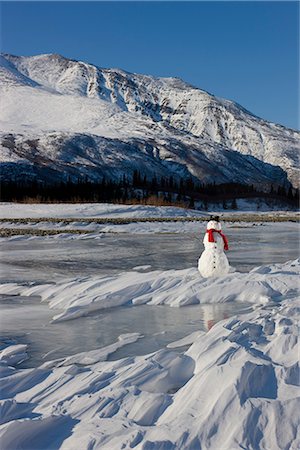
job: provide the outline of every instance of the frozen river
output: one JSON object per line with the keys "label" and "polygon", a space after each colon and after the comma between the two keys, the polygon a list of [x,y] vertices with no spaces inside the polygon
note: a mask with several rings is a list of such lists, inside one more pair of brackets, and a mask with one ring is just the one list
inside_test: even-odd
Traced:
{"label": "frozen river", "polygon": [[[22,240],[5,241],[1,243],[1,261],[3,265],[1,272],[1,281],[43,281],[50,282],[71,277],[90,275],[104,275],[131,270],[136,267],[148,265],[148,270],[184,269],[195,266],[202,251],[203,224],[199,233],[165,234],[103,234],[97,239],[85,239],[61,240],[54,238],[45,238]],[[297,258],[299,254],[299,225],[295,223],[289,223],[265,224],[251,226],[233,225],[224,227],[224,231],[228,237],[230,249],[227,255],[231,265],[241,272],[246,272],[259,265],[284,262],[288,260]]]}
{"label": "frozen river", "polygon": [[[208,329],[217,321],[230,316],[246,308],[245,304],[225,304],[188,306],[183,308],[172,308],[165,306],[141,306],[113,308],[72,321],[50,324],[53,313],[46,304],[41,304],[38,297],[12,297],[2,296],[1,301],[1,334],[3,339],[12,339],[17,342],[29,344],[30,359],[23,363],[23,367],[31,367],[43,361],[102,347],[115,342],[120,334],[136,332],[143,334],[143,338],[115,352],[111,358],[148,353],[199,329]],[[202,239],[195,233],[185,234],[156,234],[138,235],[126,234],[118,235],[107,234],[95,239],[60,240],[55,238],[47,239],[2,241],[1,270],[2,281],[19,282],[52,282],[71,277],[90,275],[104,275],[131,270],[139,266],[148,266],[141,270],[145,271],[189,268],[195,266],[202,249]],[[225,230],[230,242],[230,251],[228,255],[231,264],[236,270],[246,272],[259,265],[286,261],[299,256],[299,226],[290,222],[286,224],[264,224],[251,227],[229,226]]]}

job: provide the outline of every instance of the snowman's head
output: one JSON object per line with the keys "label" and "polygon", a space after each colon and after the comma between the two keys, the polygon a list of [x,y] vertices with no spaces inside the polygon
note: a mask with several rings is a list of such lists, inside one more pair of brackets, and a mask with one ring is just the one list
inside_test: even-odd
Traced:
{"label": "snowman's head", "polygon": [[210,220],[207,224],[207,230],[213,229],[219,231],[221,231],[221,225],[219,221],[214,220]]}

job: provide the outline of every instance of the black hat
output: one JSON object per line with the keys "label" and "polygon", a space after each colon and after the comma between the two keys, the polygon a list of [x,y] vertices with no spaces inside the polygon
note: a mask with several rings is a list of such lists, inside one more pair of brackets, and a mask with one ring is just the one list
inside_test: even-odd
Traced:
{"label": "black hat", "polygon": [[219,216],[213,216],[211,215],[209,220],[213,220],[214,221],[219,222]]}

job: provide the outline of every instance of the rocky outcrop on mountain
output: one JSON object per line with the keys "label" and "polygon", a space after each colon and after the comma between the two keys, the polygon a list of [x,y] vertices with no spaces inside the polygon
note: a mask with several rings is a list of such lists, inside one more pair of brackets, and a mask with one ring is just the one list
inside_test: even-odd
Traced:
{"label": "rocky outcrop on mountain", "polygon": [[16,176],[18,166],[28,165],[28,172],[33,176],[61,178],[74,177],[83,174],[94,180],[104,176],[114,177],[137,168],[147,175],[193,176],[203,182],[214,181],[218,183],[234,181],[267,186],[271,184],[288,184],[288,180],[296,187],[299,183],[297,158],[300,145],[300,132],[262,120],[232,101],[221,99],[194,87],[176,78],[158,78],[130,73],[117,69],[102,69],[87,63],[70,60],[59,55],[42,55],[31,57],[21,57],[5,54],[1,57],[0,86],[3,103],[0,115],[1,137],[1,163],[5,169],[1,175],[9,178],[12,165]]}

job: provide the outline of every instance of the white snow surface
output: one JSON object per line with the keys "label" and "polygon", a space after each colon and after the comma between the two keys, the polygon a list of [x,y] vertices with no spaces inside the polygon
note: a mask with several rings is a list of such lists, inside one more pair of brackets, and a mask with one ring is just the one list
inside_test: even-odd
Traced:
{"label": "white snow surface", "polygon": [[[27,448],[33,449],[88,450],[151,449],[168,450],[225,449],[298,449],[300,445],[299,350],[297,323],[299,319],[300,307],[298,285],[300,260],[280,264],[259,267],[247,274],[233,273],[215,280],[203,281],[195,269],[141,274],[136,272],[103,279],[88,278],[55,285],[26,287],[6,285],[4,292],[28,294],[38,293],[54,307],[64,307],[65,313],[73,307],[90,311],[89,305],[97,304],[101,307],[126,303],[146,303],[178,306],[200,301],[251,301],[257,306],[249,313],[220,321],[205,334],[195,333],[172,346],[191,345],[183,354],[169,348],[159,350],[151,354],[114,361],[102,361],[105,349],[49,362],[33,369],[18,369],[10,366],[9,355],[24,354],[25,346],[9,346],[1,352],[1,415],[0,438],[3,450]],[[125,339],[136,339],[140,336],[128,335]]]}
{"label": "white snow surface", "polygon": [[[212,214],[225,214],[236,215],[241,213],[246,214],[274,214],[274,211],[269,209],[257,211],[250,199],[251,208],[249,208],[247,200],[241,200],[243,208],[236,210],[224,210],[212,207],[210,211],[205,211],[168,206],[134,205],[127,205],[107,203],[40,203],[30,204],[10,202],[0,202],[0,218],[14,219],[19,218],[74,218],[78,219],[91,218],[143,218],[152,217],[156,218],[197,217],[208,217]],[[299,214],[299,211],[288,211],[284,210],[276,210],[276,216],[284,217],[288,219],[290,214]]]}
{"label": "white snow surface", "polygon": [[157,217],[182,217],[207,216],[209,213],[195,210],[169,206],[132,205],[128,205],[105,203],[69,203],[57,204],[53,203],[45,204],[30,204],[6,202],[0,202],[0,217],[7,218],[72,218],[134,218]]}

